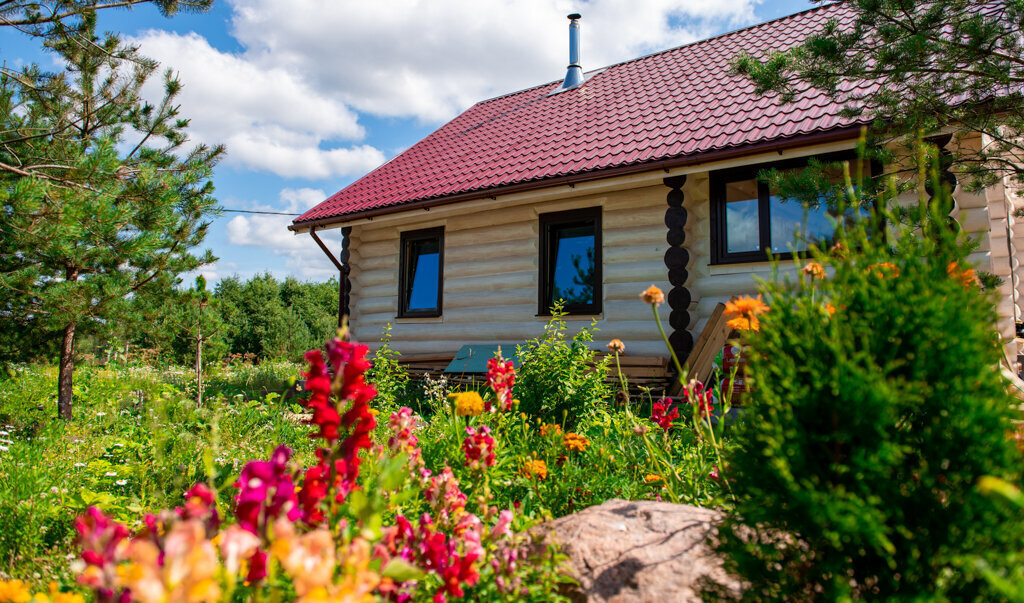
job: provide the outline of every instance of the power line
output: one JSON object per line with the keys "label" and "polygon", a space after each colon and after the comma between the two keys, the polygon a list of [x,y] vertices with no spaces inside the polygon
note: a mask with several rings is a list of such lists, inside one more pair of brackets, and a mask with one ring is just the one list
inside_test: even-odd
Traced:
{"label": "power line", "polygon": [[297,213],[278,212],[268,211],[245,210],[233,209],[219,208],[219,211],[223,212],[232,213],[259,214],[272,215],[295,216],[302,215]]}

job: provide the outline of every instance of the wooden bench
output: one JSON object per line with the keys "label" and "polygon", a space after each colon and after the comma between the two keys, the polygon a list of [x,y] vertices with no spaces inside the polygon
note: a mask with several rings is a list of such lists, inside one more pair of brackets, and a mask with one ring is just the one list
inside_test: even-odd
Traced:
{"label": "wooden bench", "polygon": [[[619,358],[622,373],[628,382],[632,393],[638,393],[641,387],[650,388],[653,395],[660,395],[666,391],[674,379],[674,373],[669,359],[658,356],[636,356],[624,355]],[[435,378],[444,375],[450,382],[470,384],[485,381],[484,373],[446,373],[445,370],[455,357],[455,353],[441,353],[402,355],[398,357],[399,364],[416,380],[421,380],[428,374]],[[612,358],[605,378],[616,390],[619,386],[619,379],[614,360]],[[598,361],[608,354],[598,352],[594,358]]]}

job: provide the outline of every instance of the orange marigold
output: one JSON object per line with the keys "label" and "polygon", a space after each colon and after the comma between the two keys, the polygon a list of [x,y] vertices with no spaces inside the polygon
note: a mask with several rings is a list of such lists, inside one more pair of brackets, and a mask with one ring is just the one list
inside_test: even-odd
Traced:
{"label": "orange marigold", "polygon": [[621,340],[616,338],[610,341],[607,345],[607,349],[611,352],[616,354],[620,354],[624,352],[625,348],[624,344]]}
{"label": "orange marigold", "polygon": [[649,483],[647,484],[658,482],[663,482],[665,481],[663,477],[657,474],[647,474],[644,478],[645,483]]}
{"label": "orange marigold", "polygon": [[531,479],[535,478],[542,479],[546,479],[548,472],[546,462],[542,460],[527,460],[520,469],[520,475]]}
{"label": "orange marigold", "polygon": [[947,265],[947,273],[950,277],[959,282],[966,288],[970,288],[976,281],[976,274],[974,269],[968,268],[961,269],[957,262],[953,261]]}
{"label": "orange marigold", "polygon": [[834,305],[830,303],[826,303],[824,307],[825,312],[831,317],[832,316],[836,313],[836,309]]}
{"label": "orange marigold", "polygon": [[558,435],[562,434],[562,430],[560,425],[551,423],[552,424],[541,424],[540,431],[541,435],[546,437],[550,434],[554,435]]}
{"label": "orange marigold", "polygon": [[664,292],[659,288],[653,284],[639,295],[643,303],[650,304],[659,305],[665,301]]}
{"label": "orange marigold", "polygon": [[802,268],[803,274],[809,277],[812,281],[815,279],[824,279],[826,275],[824,268],[819,262],[810,262]]}
{"label": "orange marigold", "polygon": [[725,314],[728,319],[727,326],[732,329],[742,331],[752,330],[759,331],[759,320],[757,316],[762,313],[767,312],[770,308],[763,302],[761,294],[756,297],[758,298],[742,297],[727,302],[725,310]]}
{"label": "orange marigold", "polygon": [[583,452],[590,444],[589,439],[581,435],[573,433],[566,433],[563,438],[563,444],[567,450],[572,451]]}
{"label": "orange marigold", "polygon": [[885,278],[890,277],[895,278],[899,276],[900,272],[897,266],[896,266],[890,262],[882,262],[884,263],[873,264],[868,266],[868,270],[880,278]]}

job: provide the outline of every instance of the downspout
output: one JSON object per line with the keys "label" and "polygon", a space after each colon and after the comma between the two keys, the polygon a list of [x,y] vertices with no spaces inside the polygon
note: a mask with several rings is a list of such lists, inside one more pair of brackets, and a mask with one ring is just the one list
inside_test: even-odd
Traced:
{"label": "downspout", "polygon": [[316,233],[316,226],[311,226],[309,231],[311,236],[325,254],[337,268],[339,272],[339,296],[338,325],[340,329],[347,320],[349,312],[349,302],[351,287],[349,276],[351,269],[349,265],[350,258],[349,241],[352,228],[344,226],[341,230],[343,237],[341,259],[339,260],[329,249]]}

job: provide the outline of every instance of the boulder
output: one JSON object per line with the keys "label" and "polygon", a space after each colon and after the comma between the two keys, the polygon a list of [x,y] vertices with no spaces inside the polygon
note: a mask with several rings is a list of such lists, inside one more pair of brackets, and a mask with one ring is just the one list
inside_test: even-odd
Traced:
{"label": "boulder", "polygon": [[737,595],[741,592],[740,582],[726,574],[710,543],[716,531],[714,526],[723,516],[722,512],[693,506],[652,501],[631,501],[614,499],[538,526],[532,530],[547,543],[557,543],[569,558],[571,572],[581,585],[569,594],[574,601],[605,602],[667,602],[700,601],[701,583],[707,580],[717,583],[730,594]]}

